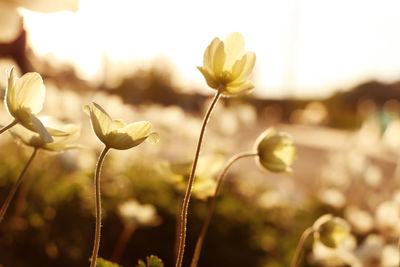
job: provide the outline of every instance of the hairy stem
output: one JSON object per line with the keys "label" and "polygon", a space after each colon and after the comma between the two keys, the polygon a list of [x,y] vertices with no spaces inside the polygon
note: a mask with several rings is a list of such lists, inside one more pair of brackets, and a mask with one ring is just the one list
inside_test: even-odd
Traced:
{"label": "hairy stem", "polygon": [[301,237],[296,249],[295,255],[292,261],[291,266],[292,267],[296,267],[298,264],[300,260],[301,255],[304,247],[304,244],[307,239],[314,231],[313,227],[309,227],[302,233]]}
{"label": "hairy stem", "polygon": [[213,213],[215,209],[216,200],[220,190],[223,180],[232,164],[238,160],[247,157],[252,157],[257,156],[257,153],[249,152],[242,152],[230,158],[224,167],[222,171],[221,171],[217,180],[217,184],[214,195],[211,197],[207,216],[204,222],[200,233],[197,241],[192,261],[190,266],[195,267],[197,266],[200,255],[202,249],[202,245]]}
{"label": "hairy stem", "polygon": [[97,165],[96,166],[94,183],[95,187],[95,203],[96,217],[95,236],[91,261],[90,267],[94,267],[97,265],[97,261],[98,253],[100,242],[101,218],[101,207],[100,186],[100,174],[102,165],[105,157],[110,148],[106,146],[105,146],[98,159]]}
{"label": "hairy stem", "polygon": [[14,126],[18,123],[17,120],[15,120],[13,121],[9,124],[0,129],[0,134],[1,134]]}
{"label": "hairy stem", "polygon": [[186,236],[187,216],[189,203],[191,195],[197,164],[201,146],[207,123],[210,117],[212,111],[219,99],[221,95],[221,90],[218,90],[214,97],[214,98],[204,118],[198,141],[197,147],[194,158],[191,172],[189,178],[188,183],[182,205],[180,219],[180,224],[178,252],[175,264],[176,267],[181,267],[183,259]]}
{"label": "hairy stem", "polygon": [[1,208],[0,213],[0,222],[2,221],[10,203],[14,196],[18,188],[22,181],[22,179],[24,175],[34,158],[37,153],[38,149],[39,148],[34,148],[34,150],[25,166],[24,167],[17,180],[14,184],[5,201]]}

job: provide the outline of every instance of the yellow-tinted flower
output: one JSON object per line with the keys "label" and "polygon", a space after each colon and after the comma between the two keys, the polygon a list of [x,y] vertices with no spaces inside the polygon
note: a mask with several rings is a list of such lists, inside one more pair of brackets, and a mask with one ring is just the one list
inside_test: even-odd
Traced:
{"label": "yellow-tinted flower", "polygon": [[102,107],[95,103],[91,105],[85,105],[84,110],[90,117],[92,127],[96,135],[107,147],[122,150],[128,149],[138,145],[146,140],[153,143],[157,143],[159,141],[159,137],[157,133],[151,132],[151,123],[147,121],[143,121],[127,124],[120,120],[113,120]]}
{"label": "yellow-tinted flower", "polygon": [[296,154],[296,149],[293,145],[293,141],[291,137],[284,133],[276,133],[273,128],[269,128],[260,135],[256,141],[255,146],[258,156],[258,161],[261,166],[272,172],[285,173],[292,173],[291,165],[294,161]]}
{"label": "yellow-tinted flower", "polygon": [[350,235],[350,225],[343,219],[339,217],[333,217],[330,213],[322,216],[316,220],[313,226],[314,232],[314,238],[319,241],[326,246],[332,248],[336,248],[340,246]]}
{"label": "yellow-tinted flower", "polygon": [[222,90],[222,94],[227,95],[234,95],[248,92],[255,87],[252,82],[248,80],[248,78],[254,67],[256,56],[254,52],[245,52],[245,42],[244,37],[239,33],[235,32],[231,34],[223,41],[216,37],[207,48],[204,54],[203,66],[198,68],[205,78],[207,83],[210,87],[218,90]]}
{"label": "yellow-tinted flower", "polygon": [[[40,149],[56,152],[79,147],[79,146],[73,143],[79,138],[80,130],[78,126],[71,124],[63,124],[59,122],[54,120],[50,120],[49,122],[53,129],[58,129],[59,132],[63,132],[64,134],[60,136],[54,136],[53,139],[54,141],[50,143],[45,142],[37,133],[28,130],[20,125],[16,125],[10,132],[14,138],[29,146]],[[47,122],[44,123],[47,124]]]}
{"label": "yellow-tinted flower", "polygon": [[[30,130],[38,133],[45,142],[52,142],[53,140],[51,135],[63,135],[63,133],[51,128],[46,129],[43,124],[35,115],[41,111],[44,102],[45,94],[45,87],[40,74],[33,72],[27,73],[20,78],[16,78],[14,74],[14,68],[12,68],[9,74],[8,81],[8,85],[6,90],[5,103],[8,111],[18,123]],[[52,132],[50,134],[48,130]]]}

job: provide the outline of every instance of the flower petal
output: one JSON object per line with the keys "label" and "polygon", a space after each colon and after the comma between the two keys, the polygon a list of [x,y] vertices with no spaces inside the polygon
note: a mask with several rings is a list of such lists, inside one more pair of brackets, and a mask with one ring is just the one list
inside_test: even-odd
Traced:
{"label": "flower petal", "polygon": [[241,59],[236,61],[234,64],[232,68],[232,79],[233,81],[237,79],[241,74],[243,71],[246,64],[247,58],[247,57],[245,54]]}
{"label": "flower petal", "polygon": [[158,133],[154,132],[153,132],[149,134],[146,140],[149,143],[155,144],[159,142],[160,138]]}
{"label": "flower petal", "polygon": [[218,38],[214,38],[213,40],[207,48],[204,53],[203,60],[203,65],[204,67],[209,69],[213,69],[213,59],[215,51],[219,43],[221,43],[221,40]]}
{"label": "flower petal", "polygon": [[17,106],[16,96],[14,88],[15,82],[14,67],[12,67],[9,73],[8,79],[8,83],[5,94],[5,104],[10,115],[15,116],[13,115],[17,112],[18,104]]}
{"label": "flower petal", "polygon": [[94,129],[96,133],[100,133],[100,135],[105,135],[109,133],[111,131],[113,122],[111,118],[105,110],[99,105],[93,102],[92,109],[92,116],[91,118]]}
{"label": "flower petal", "polygon": [[43,140],[44,142],[49,143],[53,142],[53,138],[52,137],[44,126],[41,121],[32,114],[29,114],[32,123],[37,132]]}
{"label": "flower petal", "polygon": [[223,42],[225,46],[225,51],[227,55],[226,57],[224,69],[230,71],[235,62],[240,59],[243,55],[245,51],[245,40],[243,36],[239,33],[237,32],[233,32],[225,38]]}
{"label": "flower petal", "polygon": [[212,87],[210,88],[218,89],[219,85],[217,80],[216,80],[214,75],[212,73],[208,68],[201,67],[197,67],[201,73],[202,73],[206,80],[208,86]]}
{"label": "flower petal", "polygon": [[222,42],[220,42],[216,48],[213,58],[213,66],[212,70],[213,70],[215,76],[218,76],[222,74],[224,69],[225,60],[226,54],[225,56],[224,43]]}
{"label": "flower petal", "polygon": [[248,52],[245,54],[246,58],[246,63],[242,70],[240,74],[237,78],[238,81],[247,79],[254,67],[256,60],[256,56],[254,52]]}
{"label": "flower petal", "polygon": [[147,137],[150,133],[151,127],[152,127],[150,122],[146,121],[141,121],[139,122],[131,123],[129,124],[118,132],[123,132],[128,134],[133,140],[139,139],[145,137]]}
{"label": "flower petal", "polygon": [[226,95],[233,95],[244,94],[250,92],[254,87],[253,83],[250,81],[243,81],[245,82],[237,83],[230,83],[223,92]]}
{"label": "flower petal", "polygon": [[22,77],[15,81],[13,88],[9,88],[15,92],[13,92],[15,97],[14,101],[17,103],[18,109],[27,109],[34,114],[36,114],[41,111],[44,102],[45,94],[45,87],[42,78],[38,73],[32,72],[30,73],[25,73]]}

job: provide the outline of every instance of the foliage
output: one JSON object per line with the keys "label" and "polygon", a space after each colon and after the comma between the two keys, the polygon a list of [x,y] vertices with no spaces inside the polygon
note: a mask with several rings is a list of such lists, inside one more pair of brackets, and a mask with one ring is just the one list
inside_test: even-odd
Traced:
{"label": "foliage", "polygon": [[138,263],[137,267],[164,267],[164,265],[161,259],[160,259],[156,256],[152,255],[148,257],[146,257],[146,264],[144,261],[140,260],[139,259]]}

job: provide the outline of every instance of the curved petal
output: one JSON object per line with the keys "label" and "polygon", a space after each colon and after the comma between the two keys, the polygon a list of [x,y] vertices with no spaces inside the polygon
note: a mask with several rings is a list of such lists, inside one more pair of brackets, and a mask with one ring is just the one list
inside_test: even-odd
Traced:
{"label": "curved petal", "polygon": [[122,120],[116,119],[118,120],[112,120],[112,127],[111,127],[112,129],[110,130],[119,130],[117,129],[122,128],[126,127],[125,121],[124,123]]}
{"label": "curved petal", "polygon": [[16,99],[16,96],[14,88],[15,82],[14,67],[12,67],[9,73],[8,79],[8,83],[5,94],[5,104],[10,115],[14,116],[14,115],[17,111],[17,107],[18,107]]}
{"label": "curved petal", "polygon": [[53,138],[52,137],[44,126],[41,121],[32,114],[30,114],[30,118],[33,125],[37,132],[43,140],[44,142],[49,143],[53,142]]}
{"label": "curved petal", "polygon": [[123,150],[131,148],[138,145],[146,140],[146,139],[150,133],[151,128],[151,124],[146,121],[140,121],[142,122],[137,122],[129,124],[123,128],[116,129],[112,132],[106,136],[105,143],[112,148],[117,149]]}
{"label": "curved petal", "polygon": [[209,69],[213,69],[213,58],[216,48],[221,41],[219,38],[214,38],[212,42],[210,44],[206,49],[204,53],[203,60],[203,65],[204,67]]}
{"label": "curved petal", "polygon": [[237,32],[233,32],[225,38],[223,42],[225,46],[225,51],[227,55],[225,63],[225,68],[223,69],[230,71],[235,62],[240,59],[243,55],[245,51],[245,40],[243,36],[239,33]]}
{"label": "curved petal", "polygon": [[241,59],[236,61],[232,68],[232,77],[231,77],[234,82],[239,76],[240,76],[244,69],[246,65],[247,60],[247,56],[245,54]]}
{"label": "curved petal", "polygon": [[150,133],[147,137],[146,141],[149,143],[155,144],[159,142],[160,138],[158,133],[154,132]]}
{"label": "curved petal", "polygon": [[219,85],[218,82],[215,77],[209,69],[204,67],[197,67],[199,70],[203,75],[206,80],[208,86],[212,87],[210,88],[218,89]]}
{"label": "curved petal", "polygon": [[254,87],[253,83],[250,81],[243,81],[245,82],[237,83],[231,83],[227,86],[225,91],[223,91],[223,94],[227,95],[231,95],[244,94],[250,92]]}
{"label": "curved petal", "polygon": [[126,133],[134,140],[146,137],[150,134],[151,128],[152,126],[150,122],[146,121],[141,121],[139,122],[132,123],[128,124],[125,128],[119,130],[118,132],[122,133]]}
{"label": "curved petal", "polygon": [[22,28],[22,19],[18,12],[16,8],[13,4],[6,1],[0,1],[0,43],[10,43],[14,41],[18,36]]}
{"label": "curved petal", "polygon": [[225,61],[225,56],[226,58],[224,47],[224,43],[222,42],[220,42],[216,48],[213,58],[213,66],[212,70],[213,70],[215,76],[217,77],[223,73]]}
{"label": "curved petal", "polygon": [[29,110],[34,114],[36,114],[41,111],[44,102],[45,94],[45,87],[43,81],[41,77],[38,73],[30,72],[32,73],[27,73],[17,80],[16,80],[12,90],[14,91],[15,98],[14,101],[18,104],[18,109],[25,108]]}
{"label": "curved petal", "polygon": [[91,106],[87,105],[84,106],[84,111],[90,116],[91,122],[92,127],[97,137],[103,142],[105,142],[105,136],[108,134],[112,127],[112,120],[111,118],[102,107],[97,104],[93,102]]}
{"label": "curved petal", "polygon": [[246,63],[242,70],[240,74],[237,78],[238,81],[247,79],[248,75],[249,76],[253,69],[256,61],[256,56],[254,52],[248,52],[245,54],[246,58]]}

